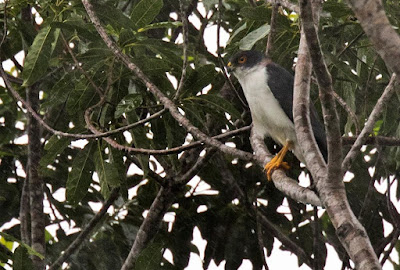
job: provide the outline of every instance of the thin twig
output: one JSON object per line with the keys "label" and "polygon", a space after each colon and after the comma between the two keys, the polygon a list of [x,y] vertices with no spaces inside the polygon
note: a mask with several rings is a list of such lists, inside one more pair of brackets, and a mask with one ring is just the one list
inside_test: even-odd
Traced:
{"label": "thin twig", "polygon": [[69,133],[60,131],[53,128],[48,125],[32,108],[19,94],[13,87],[9,79],[8,80],[8,75],[0,64],[0,72],[1,76],[5,82],[7,90],[11,93],[14,98],[21,102],[24,107],[41,125],[43,127],[48,131],[53,134],[58,136],[71,138],[82,139],[87,139],[107,137],[133,128],[148,122],[153,119],[157,118],[166,112],[168,110],[163,109],[144,119],[138,121],[134,123],[112,130],[105,132],[100,132],[97,134],[91,134]]}
{"label": "thin twig", "polygon": [[181,92],[182,92],[184,85],[186,77],[188,64],[188,48],[189,44],[188,23],[188,16],[183,4],[183,0],[179,0],[180,10],[181,15],[180,15],[182,23],[183,53],[183,60],[181,77],[179,82],[177,88],[175,95],[173,99],[174,101],[178,99]]}
{"label": "thin twig", "polygon": [[[400,146],[400,138],[395,137],[375,136],[368,136],[364,144],[367,145],[390,146]],[[343,145],[347,145],[354,144],[357,139],[357,137],[352,137],[344,136],[346,137],[342,137]]]}
{"label": "thin twig", "polygon": [[396,228],[395,232],[393,233],[393,237],[390,243],[390,245],[388,249],[384,252],[384,255],[381,261],[380,262],[381,265],[383,265],[389,257],[392,252],[393,248],[395,247],[398,242],[398,239],[400,235],[400,228]]}
{"label": "thin twig", "polygon": [[206,154],[202,156],[200,156],[197,160],[191,167],[188,171],[183,173],[175,182],[177,185],[181,185],[185,184],[190,180],[198,173],[200,169],[204,167],[204,166],[212,157],[216,150],[215,148],[207,148],[206,150]]}
{"label": "thin twig", "polygon": [[220,34],[222,18],[221,13],[222,15],[222,0],[219,0],[218,7],[217,31],[217,49],[218,61],[226,82],[227,82],[230,88],[236,95],[239,100],[244,107],[246,108],[248,107],[247,103],[243,100],[239,94],[239,93],[233,84],[226,70],[226,66],[222,56],[221,48],[220,43]]}
{"label": "thin twig", "polygon": [[360,133],[360,125],[357,117],[355,113],[341,96],[339,96],[336,92],[332,92],[333,95],[336,100],[346,111],[350,116],[355,126],[356,131],[356,135]]}
{"label": "thin twig", "polygon": [[270,32],[269,32],[266,46],[265,55],[268,57],[270,57],[273,49],[274,41],[277,30],[277,16],[279,8],[280,7],[276,4],[272,4],[272,10],[270,24]]}
{"label": "thin twig", "polygon": [[5,0],[4,3],[4,14],[3,18],[4,22],[3,29],[3,34],[2,38],[0,42],[0,49],[3,44],[7,36],[7,8],[8,0]]}
{"label": "thin twig", "polygon": [[91,85],[96,91],[99,95],[100,96],[102,96],[104,92],[104,90],[100,88],[102,87],[97,86],[87,72],[83,69],[81,65],[75,56],[75,55],[70,47],[63,34],[64,33],[61,33],[61,37],[63,41],[65,47],[69,53],[75,64],[75,65],[85,77]]}
{"label": "thin twig", "polygon": [[258,208],[257,201],[255,201],[254,204],[256,224],[256,228],[257,238],[258,247],[261,258],[262,264],[263,262],[264,268],[265,270],[269,270],[268,263],[267,265],[266,257],[264,252],[264,248],[263,233],[261,225],[260,218],[258,211]]}
{"label": "thin twig", "polygon": [[233,148],[223,144],[216,140],[208,136],[195,126],[183,115],[179,111],[176,105],[155,85],[150,80],[141,70],[137,65],[132,62],[128,56],[122,53],[122,52],[110,38],[103,27],[94,11],[92,6],[88,0],[81,0],[89,16],[97,31],[107,46],[122,63],[140,79],[151,93],[169,110],[172,117],[197,139],[202,140],[208,145],[216,147],[220,150],[228,154],[236,156],[246,160],[252,159],[253,155],[247,152]]}
{"label": "thin twig", "polygon": [[68,260],[68,259],[73,253],[77,252],[79,248],[86,239],[89,234],[91,234],[97,225],[105,215],[109,208],[118,197],[119,193],[119,188],[114,188],[111,193],[109,197],[104,203],[102,207],[99,212],[95,215],[83,229],[74,241],[66,248],[62,254],[48,269],[51,270],[59,269],[64,262]]}
{"label": "thin twig", "polygon": [[395,91],[396,78],[396,74],[393,74],[389,83],[382,94],[370,115],[363,129],[357,139],[344,159],[342,163],[342,167],[343,171],[348,170],[351,164],[359,152],[360,149],[372,131],[376,122],[380,116],[384,108],[389,101],[391,97]]}

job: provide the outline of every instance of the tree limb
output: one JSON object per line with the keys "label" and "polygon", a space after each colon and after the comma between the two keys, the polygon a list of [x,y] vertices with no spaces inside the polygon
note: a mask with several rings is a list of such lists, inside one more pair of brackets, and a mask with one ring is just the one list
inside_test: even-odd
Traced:
{"label": "tree limb", "polygon": [[388,19],[381,1],[379,0],[348,0],[347,2],[355,14],[367,36],[368,36],[376,50],[385,62],[387,66],[400,76],[400,37],[390,23]]}
{"label": "tree limb", "polygon": [[105,215],[109,208],[118,197],[119,193],[119,188],[114,188],[111,193],[109,197],[104,203],[100,210],[89,222],[70,245],[64,250],[60,257],[58,257],[56,261],[50,266],[48,270],[55,270],[60,268],[64,262],[66,262],[71,255],[79,250],[79,248],[82,244],[93,231],[97,225]]}
{"label": "tree limb", "polygon": [[152,204],[144,221],[141,225],[138,231],[133,245],[121,269],[122,270],[129,270],[135,268],[135,263],[141,252],[155,236],[159,229],[163,218],[175,199],[175,195],[171,187],[161,187],[155,199]]}
{"label": "tree limb", "polygon": [[[276,188],[291,198],[299,202],[303,203],[307,203],[311,204],[315,206],[322,206],[321,202],[317,195],[310,189],[301,186],[294,180],[287,176],[281,169],[275,170],[272,174],[272,179]],[[253,131],[251,136],[250,141],[255,152],[256,159],[259,165],[263,166],[270,161],[272,157],[265,145],[263,139],[256,136]]]}
{"label": "tree limb", "polygon": [[296,67],[294,82],[293,111],[293,117],[297,139],[301,147],[302,152],[306,162],[307,168],[312,172],[319,172],[323,176],[327,174],[327,168],[324,160],[315,139],[310,118],[310,87],[312,68],[305,35],[303,28],[301,32],[300,42]]}
{"label": "tree limb", "polygon": [[81,0],[89,16],[97,31],[107,46],[122,63],[139,78],[153,95],[158,98],[161,103],[169,110],[172,117],[196,138],[211,146],[216,147],[224,153],[240,157],[241,159],[248,160],[252,158],[252,154],[228,146],[208,136],[193,125],[190,122],[185,116],[180,113],[176,105],[166,96],[162,92],[157,86],[153,84],[145,74],[132,62],[128,56],[124,55],[118,47],[114,43],[107,34],[104,28],[102,27],[98,18],[94,11],[92,6],[88,0]]}
{"label": "tree limb", "polygon": [[272,10],[270,22],[270,33],[269,31],[266,47],[265,54],[268,58],[270,56],[272,51],[273,51],[273,46],[275,37],[277,30],[277,16],[279,8],[278,4],[272,4]]}
{"label": "tree limb", "polygon": [[[29,181],[30,212],[31,224],[31,244],[33,249],[44,256],[46,251],[45,236],[45,216],[43,211],[44,189],[44,181],[39,175],[39,163],[41,156],[41,135],[39,122],[30,115],[28,115],[28,122],[27,126],[28,138],[28,146],[27,177]],[[26,88],[27,101],[34,110],[38,112],[39,106],[39,85],[35,84]],[[36,270],[45,269],[45,265],[43,260],[37,256],[33,256],[32,261]]]}
{"label": "tree limb", "polygon": [[[358,269],[382,269],[366,232],[353,213],[347,200],[345,189],[342,181],[341,162],[341,138],[338,117],[332,92],[333,92],[332,81],[323,58],[316,29],[314,25],[313,16],[313,7],[311,1],[307,0],[300,0],[300,13],[309,51],[316,76],[320,92],[320,97],[323,109],[324,119],[327,134],[328,148],[328,172],[326,176],[322,175],[317,172],[312,172],[318,179],[316,186],[322,202],[325,207],[335,229],[339,239]],[[317,8],[315,5],[314,12],[318,12]]]}
{"label": "tree limb", "polygon": [[342,170],[345,171],[350,168],[351,164],[359,153],[360,148],[364,145],[368,137],[372,131],[385,106],[390,100],[395,91],[395,85],[397,81],[396,74],[393,74],[389,83],[385,89],[383,93],[377,102],[368,119],[364,127],[344,159],[342,163]]}
{"label": "tree limb", "polygon": [[299,6],[287,0],[267,0],[265,1],[271,4],[277,4],[283,6],[283,7],[295,12],[295,13],[299,13],[300,11]]}

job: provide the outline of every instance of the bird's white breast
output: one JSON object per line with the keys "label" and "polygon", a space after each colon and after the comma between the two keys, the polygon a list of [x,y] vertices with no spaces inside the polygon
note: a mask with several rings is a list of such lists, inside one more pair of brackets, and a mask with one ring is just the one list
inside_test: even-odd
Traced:
{"label": "bird's white breast", "polygon": [[254,131],[261,136],[269,136],[277,142],[283,145],[289,140],[295,142],[297,141],[295,133],[294,125],[285,113],[269,88],[267,83],[268,79],[266,69],[264,65],[259,65],[251,69],[235,73],[243,89],[246,98],[249,105],[253,121]]}

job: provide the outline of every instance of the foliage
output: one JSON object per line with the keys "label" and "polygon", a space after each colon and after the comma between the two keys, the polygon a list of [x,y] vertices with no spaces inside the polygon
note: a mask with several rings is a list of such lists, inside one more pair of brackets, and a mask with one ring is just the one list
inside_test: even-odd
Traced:
{"label": "foliage", "polygon": [[[148,92],[148,88],[118,60],[97,33],[80,1],[17,0],[1,6],[1,29],[5,26],[8,32],[1,47],[2,60],[10,59],[14,64],[9,75],[21,80],[14,80],[13,86],[22,95],[33,83],[40,86],[40,114],[51,127],[62,132],[89,134],[84,112],[89,110],[91,123],[101,131],[113,130],[141,120],[161,110],[163,105]],[[182,25],[178,0],[128,0],[124,1],[102,0],[96,2],[94,8],[108,34],[122,50],[167,97],[171,98],[190,122],[206,133],[215,135],[250,123],[246,107],[231,93],[227,96],[225,81],[217,55],[207,50],[205,43],[209,37],[203,33],[207,27],[217,25],[221,15],[220,27],[231,34],[224,52],[226,60],[240,48],[264,49],[270,28],[271,6],[259,0],[254,8],[244,0],[224,0],[219,16],[217,1],[181,1],[189,16],[186,74],[182,90],[176,98],[176,81],[180,81],[184,59],[181,39]],[[201,254],[193,241],[193,231],[196,226],[207,243],[204,256],[204,269],[214,260],[217,265],[226,260],[226,269],[237,269],[244,259],[249,259],[255,269],[262,269],[263,262],[260,252],[261,244],[271,256],[275,235],[260,225],[253,208],[254,202],[259,201],[258,212],[262,213],[311,258],[316,253],[315,237],[320,241],[318,248],[325,263],[326,243],[333,246],[346,265],[347,259],[326,212],[319,210],[322,235],[315,231],[313,209],[284,196],[265,177],[261,169],[255,164],[218,152],[210,156],[190,183],[173,192],[173,203],[167,212],[174,215],[174,221],[163,221],[157,235],[143,251],[137,261],[136,269],[183,269],[188,265],[190,253]],[[68,259],[68,269],[119,269],[127,256],[147,212],[163,184],[188,170],[206,146],[180,154],[159,155],[139,154],[119,150],[100,138],[82,140],[54,135],[44,128],[41,137],[43,144],[39,172],[45,183],[46,199],[51,206],[46,213],[47,230],[56,228],[54,235],[47,240],[46,264],[54,262],[78,234],[68,229],[82,229],[95,215],[93,204],[104,202],[114,188],[119,188],[120,196],[84,245]],[[334,88],[356,115],[356,122],[343,107],[339,109],[342,133],[346,136],[357,134],[357,124],[362,126],[390,79],[391,73],[374,50],[351,11],[342,1],[329,0],[324,2],[320,31],[323,52],[334,81]],[[400,151],[399,147],[366,145],[349,172],[352,177],[346,184],[351,207],[365,227],[376,250],[383,250],[398,231],[399,214],[392,205],[400,196],[400,187],[397,183],[400,164]],[[3,86],[0,95],[0,226],[19,218],[21,194],[26,175],[27,143],[23,140],[27,124],[27,117]],[[122,145],[148,149],[171,149],[191,141],[191,135],[166,112],[148,123],[107,137]],[[299,27],[297,15],[281,6],[277,19],[277,31],[271,56],[273,60],[291,71],[299,43]],[[400,137],[399,106],[400,94],[388,104],[374,131],[376,136]],[[15,249],[1,242],[11,253],[0,250],[0,266],[12,265],[17,269],[27,269],[29,250],[24,245]],[[392,24],[400,29],[400,11],[396,0],[386,0],[385,4]],[[237,148],[252,152],[247,133],[228,138]],[[14,237],[13,243],[17,243],[20,228],[18,224],[2,231]],[[376,189],[385,184],[398,189],[389,197]],[[296,179],[303,170],[291,156],[293,169],[289,174]],[[15,62],[14,55],[23,50],[26,56],[22,66]],[[25,19],[28,5],[35,9],[33,21]],[[92,107],[100,101],[99,88],[107,100],[99,107]],[[168,248],[172,252],[173,262],[166,260],[163,255]],[[230,179],[246,194],[242,197],[236,192]],[[389,223],[397,230],[384,232],[384,223]],[[316,86],[313,86],[312,98],[318,107]],[[79,64],[79,69],[66,46],[71,49]],[[272,152],[276,150],[273,142],[267,141]],[[198,191],[199,186],[207,186],[207,191]],[[397,267],[400,262],[387,261]],[[281,244],[280,249],[291,250]],[[305,262],[299,256],[299,265]]]}

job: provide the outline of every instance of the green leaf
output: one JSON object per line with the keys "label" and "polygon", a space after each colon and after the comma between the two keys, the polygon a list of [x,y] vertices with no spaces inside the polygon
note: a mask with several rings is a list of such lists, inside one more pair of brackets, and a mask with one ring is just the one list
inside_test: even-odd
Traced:
{"label": "green leaf", "polygon": [[205,7],[207,12],[209,11],[218,4],[219,1],[217,0],[204,0],[202,1]]}
{"label": "green leaf", "polygon": [[129,94],[123,98],[119,103],[116,108],[114,115],[115,118],[118,118],[122,116],[122,114],[133,111],[135,109],[141,105],[143,101],[143,99],[141,95],[139,94]]}
{"label": "green leaf", "polygon": [[42,157],[40,161],[40,166],[44,167],[48,165],[49,164],[53,163],[58,154],[62,153],[66,147],[70,144],[71,138],[64,137],[60,137],[55,135],[53,135],[48,141],[46,145],[45,146],[46,153]]}
{"label": "green leaf", "polygon": [[95,10],[97,15],[103,20],[111,24],[114,28],[118,29],[122,28],[129,29],[134,29],[135,27],[135,23],[131,20],[120,10],[116,8],[111,7],[111,9],[109,5],[101,5],[97,3],[93,3],[93,6]]}
{"label": "green leaf", "polygon": [[84,109],[90,106],[97,97],[97,96],[91,85],[85,80],[87,79],[82,79],[84,80],[79,81],[75,84],[75,88],[70,92],[70,95],[67,101],[66,106],[67,110],[70,115],[76,115],[77,110],[80,109]]}
{"label": "green leaf", "polygon": [[234,30],[227,43],[228,44],[230,44],[233,39],[241,32],[246,29],[247,25],[247,22],[244,22],[243,24],[236,29]]}
{"label": "green leaf", "polygon": [[195,100],[199,100],[204,102],[220,111],[229,113],[232,117],[236,118],[240,118],[240,114],[234,106],[228,101],[220,96],[211,94],[205,94],[207,95],[203,95],[192,97],[190,97],[190,99]]}
{"label": "green leaf", "polygon": [[75,158],[72,165],[72,168],[68,176],[66,187],[66,194],[67,200],[76,205],[86,194],[92,180],[92,171],[93,165],[91,160],[93,143],[91,142],[86,145],[83,150],[80,151]]}
{"label": "green leaf", "polygon": [[32,262],[29,256],[28,252],[26,248],[22,246],[20,246],[14,251],[13,258],[13,270],[21,270],[34,269]]}
{"label": "green leaf", "polygon": [[138,32],[143,32],[151,29],[166,28],[175,28],[183,25],[181,24],[183,23],[176,21],[174,22],[162,22],[150,24],[139,29],[138,28]]}
{"label": "green leaf", "polygon": [[97,143],[98,146],[94,156],[95,165],[96,171],[99,177],[101,187],[101,191],[102,195],[106,198],[108,198],[110,190],[109,187],[119,187],[120,183],[118,171],[116,167],[115,167],[111,164],[103,159],[102,151],[100,146],[100,142]]}
{"label": "green leaf", "polygon": [[[130,131],[132,138],[133,144],[135,147],[142,148],[150,148],[150,141],[146,136],[147,128],[135,128],[130,130]],[[138,158],[145,176],[146,176],[149,171],[149,156],[147,155],[138,155],[137,158]],[[129,124],[137,122],[139,118],[135,111],[131,111],[131,112],[127,114],[127,119]]]}
{"label": "green leaf", "polygon": [[135,270],[143,270],[160,269],[160,265],[162,258],[162,251],[164,248],[165,244],[160,242],[154,242],[150,244],[140,253],[140,254],[137,259],[135,265]]}
{"label": "green leaf", "polygon": [[151,23],[158,14],[163,6],[163,1],[161,0],[142,0],[137,4],[135,5],[133,9],[130,17],[135,26],[136,29],[141,28]]}
{"label": "green leaf", "polygon": [[248,19],[258,21],[262,21],[266,22],[270,17],[270,10],[266,5],[262,5],[262,6],[255,7],[251,7],[247,6],[243,8],[240,10],[240,14],[244,17]]}
{"label": "green leaf", "polygon": [[29,255],[33,255],[36,256],[41,259],[44,259],[44,256],[33,249],[33,248],[14,237],[13,236],[3,232],[0,232],[0,236],[4,237],[7,241],[11,241],[19,243],[22,247],[26,249]]}
{"label": "green leaf", "polygon": [[23,86],[30,86],[44,75],[45,75],[50,62],[50,58],[54,49],[56,43],[60,32],[59,29],[55,30],[49,26],[47,26],[40,30],[28,51],[28,53],[25,59],[24,69],[22,73],[22,76],[24,80]]}
{"label": "green leaf", "polygon": [[267,36],[270,31],[270,26],[267,24],[265,24],[263,25],[255,30],[254,30],[248,34],[242,39],[241,40],[239,44],[239,48],[242,50],[251,50],[256,42],[263,38]]}

